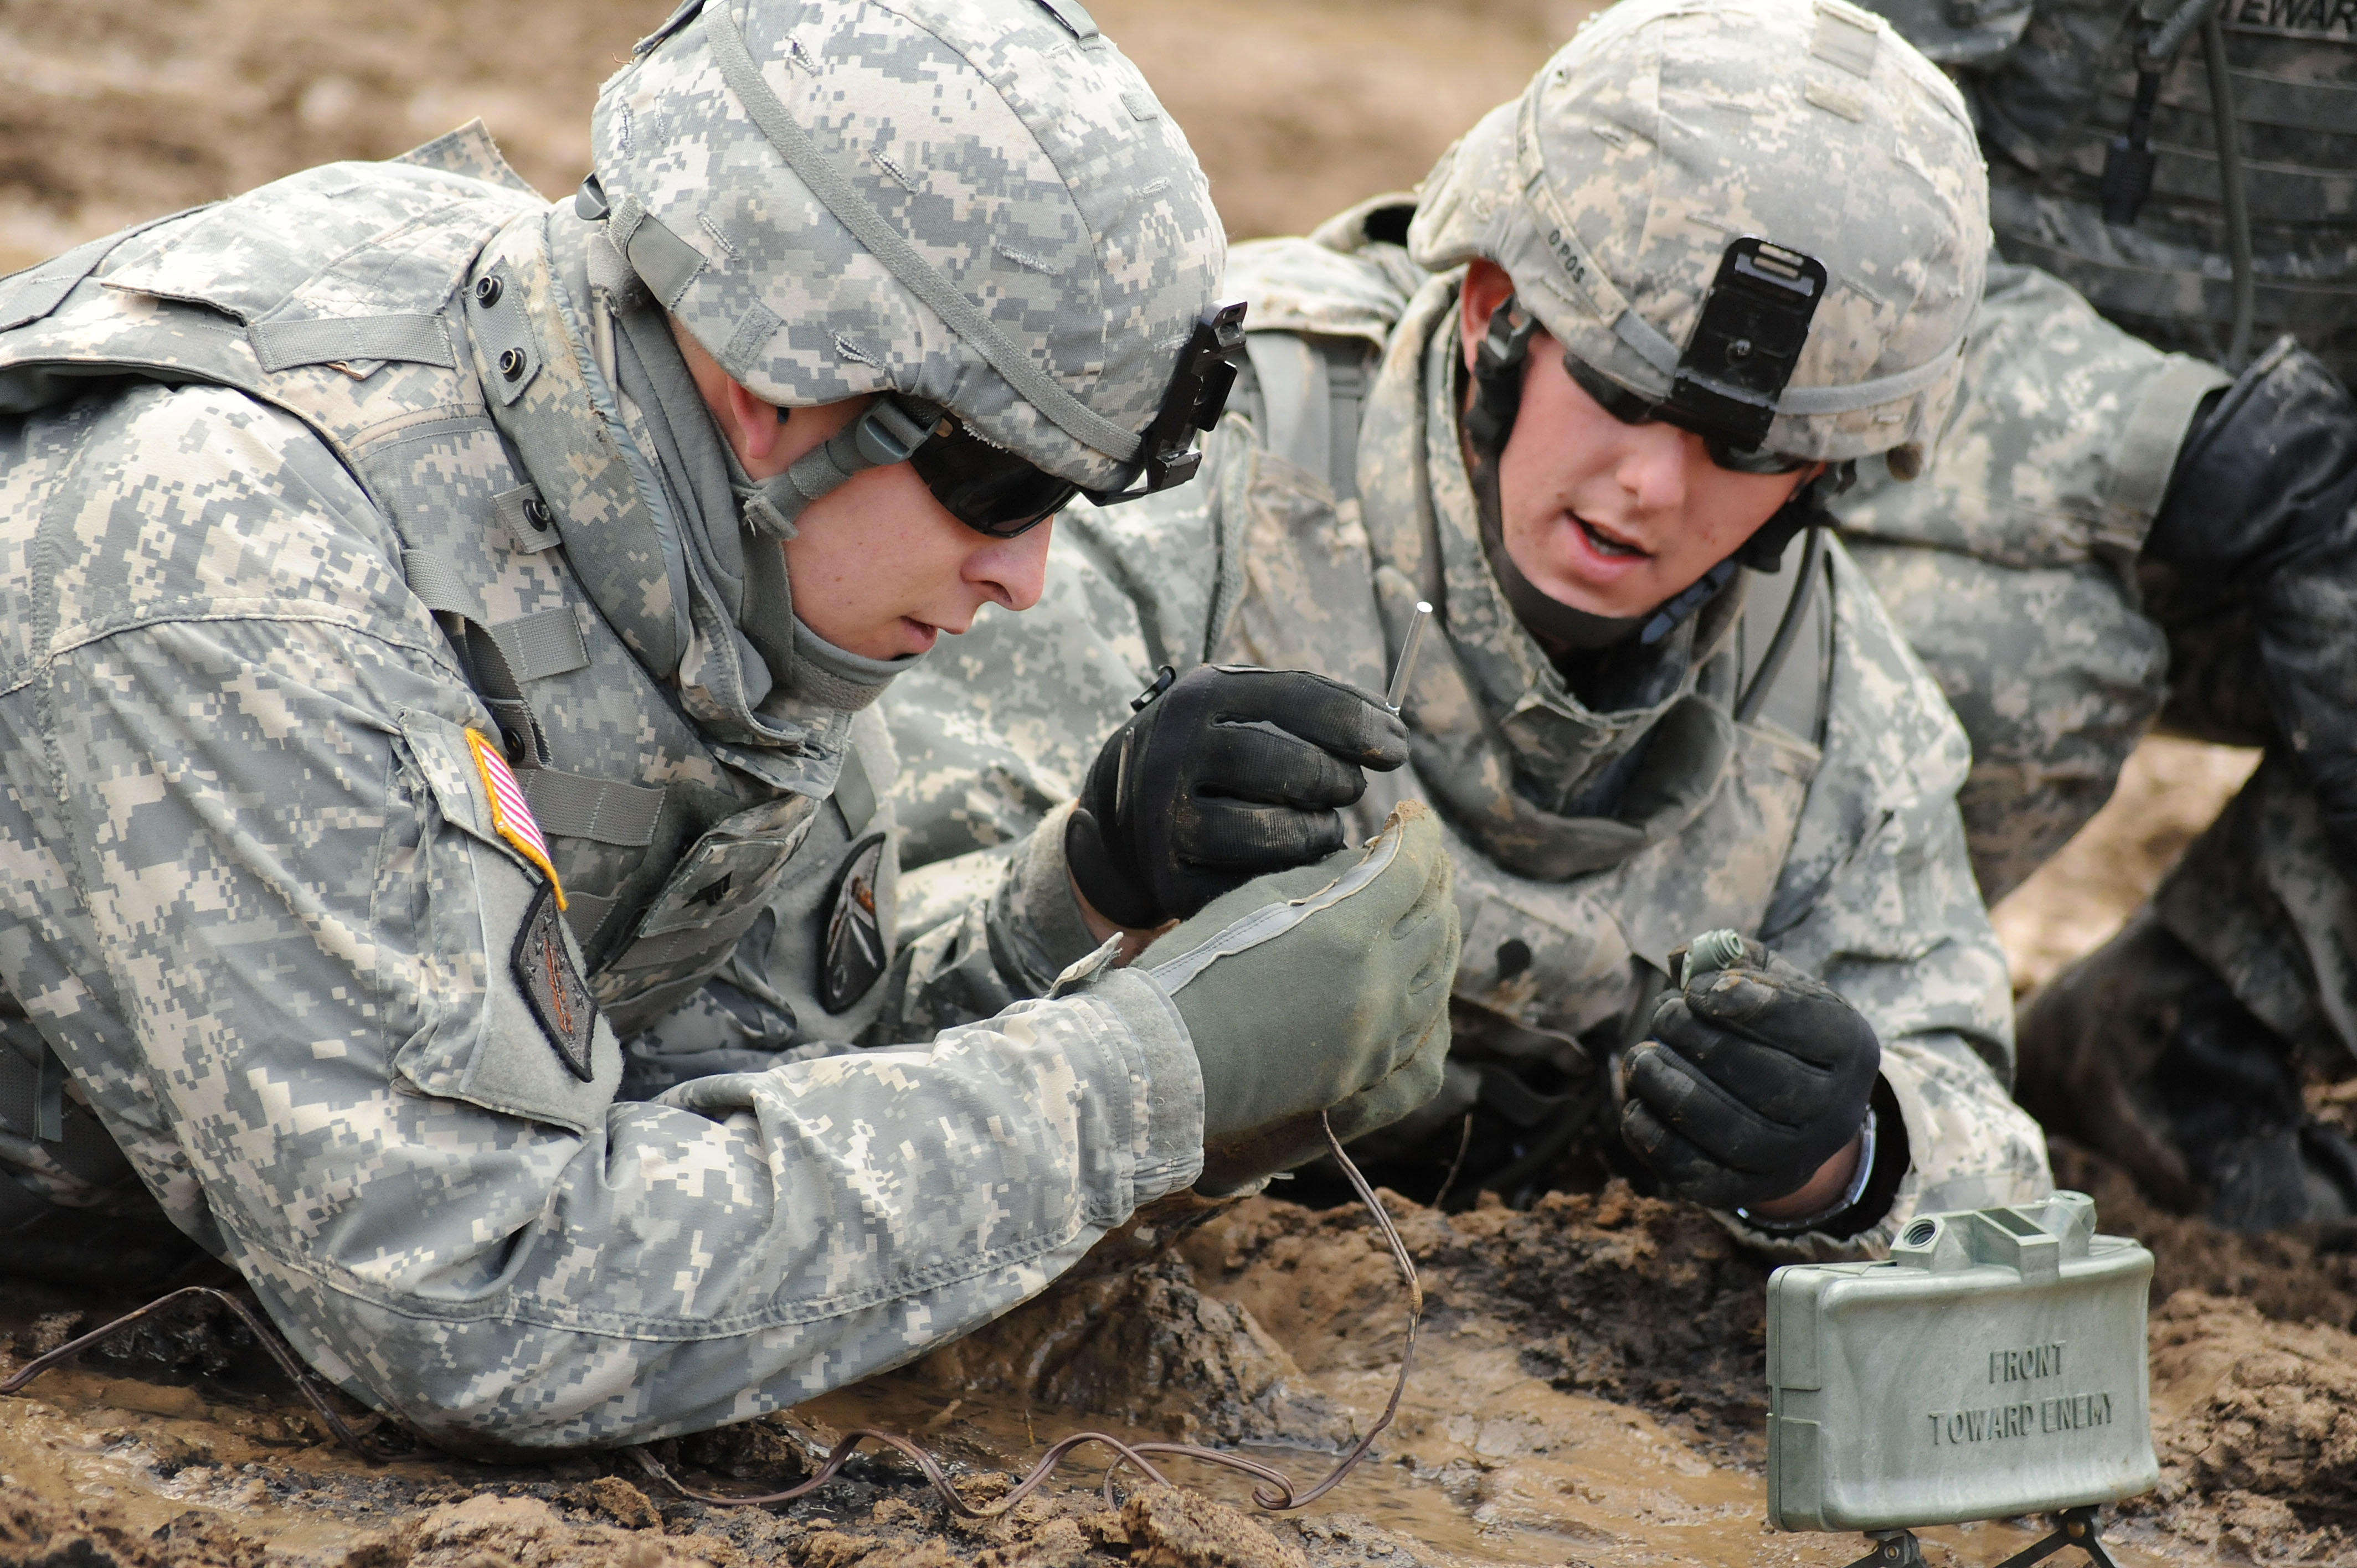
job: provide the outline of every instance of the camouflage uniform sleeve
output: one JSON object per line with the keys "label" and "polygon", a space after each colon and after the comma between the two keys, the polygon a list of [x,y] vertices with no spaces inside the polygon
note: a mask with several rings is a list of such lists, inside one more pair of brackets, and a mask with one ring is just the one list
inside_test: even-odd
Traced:
{"label": "camouflage uniform sleeve", "polygon": [[2203,395],[2225,382],[2212,366],[2157,349],[2107,322],[2063,283],[2033,268],[1994,264],[1966,344],[1960,392],[1931,467],[1912,482],[1895,481],[1879,459],[1861,463],[1858,485],[1832,502],[1846,544],[1961,720],[1972,742],[1973,768],[1958,796],[1979,885],[1995,900],[2058,851],[2111,794],[2121,767],[2179,680],[2164,631],[2148,614],[2136,568],[2190,420]]}
{"label": "camouflage uniform sleeve", "polygon": [[[451,737],[485,720],[384,552],[388,531],[357,487],[299,425],[230,393],[175,393],[81,447],[80,514],[143,533],[106,554],[234,575],[239,598],[196,620],[125,610],[112,630],[68,621],[6,707],[14,787],[0,809],[25,938],[48,946],[10,961],[9,987],[32,1006],[63,1012],[70,1061],[148,1158],[176,1161],[227,1251],[308,1360],[348,1389],[447,1442],[544,1446],[618,1444],[743,1419],[909,1359],[1030,1297],[1137,1206],[1190,1183],[1200,1165],[1200,1078],[1175,1010],[1145,982],[1117,972],[913,1048],[841,1056],[696,1081],[651,1104],[613,1101],[619,1053],[601,1019],[591,1041],[594,1082],[571,1073],[511,965],[541,876],[484,828],[450,764]],[[169,485],[153,484],[145,454],[177,454]],[[58,591],[107,570],[95,547]],[[21,912],[36,896],[57,905],[44,922]]]}
{"label": "camouflage uniform sleeve", "polygon": [[1069,802],[1051,811],[1039,825],[1009,851],[980,850],[928,866],[903,881],[903,899],[915,898],[901,910],[899,950],[886,983],[888,1004],[869,1038],[912,1038],[997,1013],[1021,999],[1048,994],[1066,971],[1100,950],[1074,897],[1062,851],[1063,831],[1072,808]]}
{"label": "camouflage uniform sleeve", "polygon": [[2041,1132],[2007,1093],[2013,1068],[2012,1010],[2007,968],[1972,875],[1954,797],[1971,759],[1962,730],[1854,565],[1835,548],[1835,652],[1824,757],[1760,936],[1775,951],[1839,990],[1871,1022],[1883,1047],[1882,1079],[1902,1111],[1911,1163],[1888,1214],[1867,1232],[1850,1238],[1770,1236],[1721,1216],[1746,1240],[1779,1256],[1823,1260],[1880,1254],[1916,1211],[1978,1208],[2039,1197],[2052,1187]]}

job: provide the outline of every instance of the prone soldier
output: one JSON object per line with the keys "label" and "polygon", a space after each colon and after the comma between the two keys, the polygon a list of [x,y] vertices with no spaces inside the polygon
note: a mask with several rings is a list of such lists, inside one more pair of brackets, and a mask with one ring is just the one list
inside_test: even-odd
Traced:
{"label": "prone soldier", "polygon": [[[1032,1295],[1137,1208],[1198,1182],[1237,1187],[1316,1151],[1319,1119],[1377,1127],[1438,1087],[1457,926],[1436,824],[1410,810],[1370,846],[1228,892],[1125,969],[1110,948],[1065,956],[1012,886],[970,911],[973,949],[897,950],[894,760],[873,700],[986,603],[1018,611],[1037,598],[1056,510],[1177,484],[1228,387],[1221,226],[1186,141],[1082,7],[1043,0],[690,0],[604,87],[594,121],[595,177],[552,207],[471,127],[387,164],[330,166],[89,244],[0,284],[1,735],[0,1246],[15,1273],[111,1262],[128,1279],[165,1270],[178,1237],[235,1266],[306,1360],[350,1391],[454,1446],[607,1444],[746,1419],[920,1354]],[[1347,1015],[1246,1004],[1306,971],[1356,999]]]}

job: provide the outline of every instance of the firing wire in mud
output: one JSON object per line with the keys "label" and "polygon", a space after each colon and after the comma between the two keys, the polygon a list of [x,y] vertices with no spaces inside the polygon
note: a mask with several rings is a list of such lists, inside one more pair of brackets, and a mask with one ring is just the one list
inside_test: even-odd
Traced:
{"label": "firing wire in mud", "polygon": [[315,1377],[253,1305],[230,1293],[209,1286],[188,1286],[173,1291],[124,1316],[38,1356],[0,1381],[0,1395],[14,1394],[42,1372],[184,1301],[208,1298],[226,1307],[237,1316],[288,1377],[338,1441],[371,1463],[382,1463],[399,1456],[371,1442],[336,1410]]}
{"label": "firing wire in mud", "polygon": [[[697,1490],[682,1483],[643,1445],[623,1449],[645,1472],[683,1498],[709,1505],[740,1507],[779,1504],[800,1498],[835,1478],[865,1442],[880,1442],[913,1462],[934,1491],[961,1517],[982,1520],[1002,1517],[1050,1478],[1074,1451],[1094,1444],[1111,1449],[1115,1456],[1102,1483],[1107,1503],[1114,1506],[1113,1480],[1125,1464],[1153,1484],[1171,1485],[1148,1456],[1189,1459],[1238,1472],[1259,1482],[1251,1494],[1255,1506],[1271,1513],[1301,1509],[1327,1495],[1357,1467],[1397,1413],[1410,1372],[1423,1302],[1420,1280],[1403,1239],[1368,1181],[1345,1153],[1328,1119],[1320,1117],[1331,1155],[1374,1219],[1407,1289],[1407,1330],[1396,1381],[1381,1415],[1327,1476],[1303,1491],[1281,1470],[1237,1454],[1184,1443],[1131,1443],[1102,1431],[1077,1432],[1055,1443],[1011,1490],[988,1507],[976,1507],[959,1494],[941,1463],[912,1438],[872,1428],[850,1429],[834,1444],[814,1474],[794,1487],[741,1498]],[[186,1300],[207,1297],[228,1307],[258,1339],[339,1443],[373,1464],[396,1457],[360,1432],[336,1409],[314,1375],[252,1305],[227,1292],[203,1285],[178,1289],[39,1356],[0,1381],[0,1395],[16,1392],[42,1372]]]}

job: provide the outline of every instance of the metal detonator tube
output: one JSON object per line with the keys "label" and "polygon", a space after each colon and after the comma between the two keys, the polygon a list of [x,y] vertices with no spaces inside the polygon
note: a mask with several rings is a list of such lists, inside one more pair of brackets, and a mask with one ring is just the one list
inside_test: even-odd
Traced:
{"label": "metal detonator tube", "polygon": [[1409,680],[1418,655],[1423,636],[1434,607],[1426,601],[1417,601],[1384,697],[1385,705],[1394,715],[1400,712]]}

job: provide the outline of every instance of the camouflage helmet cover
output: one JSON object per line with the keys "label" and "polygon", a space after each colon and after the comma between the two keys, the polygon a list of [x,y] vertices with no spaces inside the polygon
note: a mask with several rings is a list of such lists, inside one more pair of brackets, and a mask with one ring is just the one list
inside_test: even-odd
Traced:
{"label": "camouflage helmet cover", "polygon": [[1963,337],[1982,293],[1989,243],[1986,173],[1964,106],[1953,85],[1878,17],[1841,0],[1622,0],[1589,23],[1546,64],[1520,98],[1493,111],[1442,158],[1427,181],[1408,239],[1415,260],[1436,270],[1483,256],[1501,265],[1540,325],[1587,364],[1643,398],[1662,400],[1728,243],[1750,236],[1817,258],[1829,281],[1763,446],[1793,456],[1836,461],[1908,446],[1918,460],[1937,435],[1955,392]]}
{"label": "camouflage helmet cover", "polygon": [[1068,0],[690,0],[602,89],[593,121],[594,166],[611,211],[608,236],[683,326],[738,382],[779,406],[809,406],[890,390],[950,407],[982,437],[1075,483],[1100,488],[1122,479],[1170,384],[1183,342],[1212,298],[1224,264],[1224,236],[1194,154],[1135,69]]}

